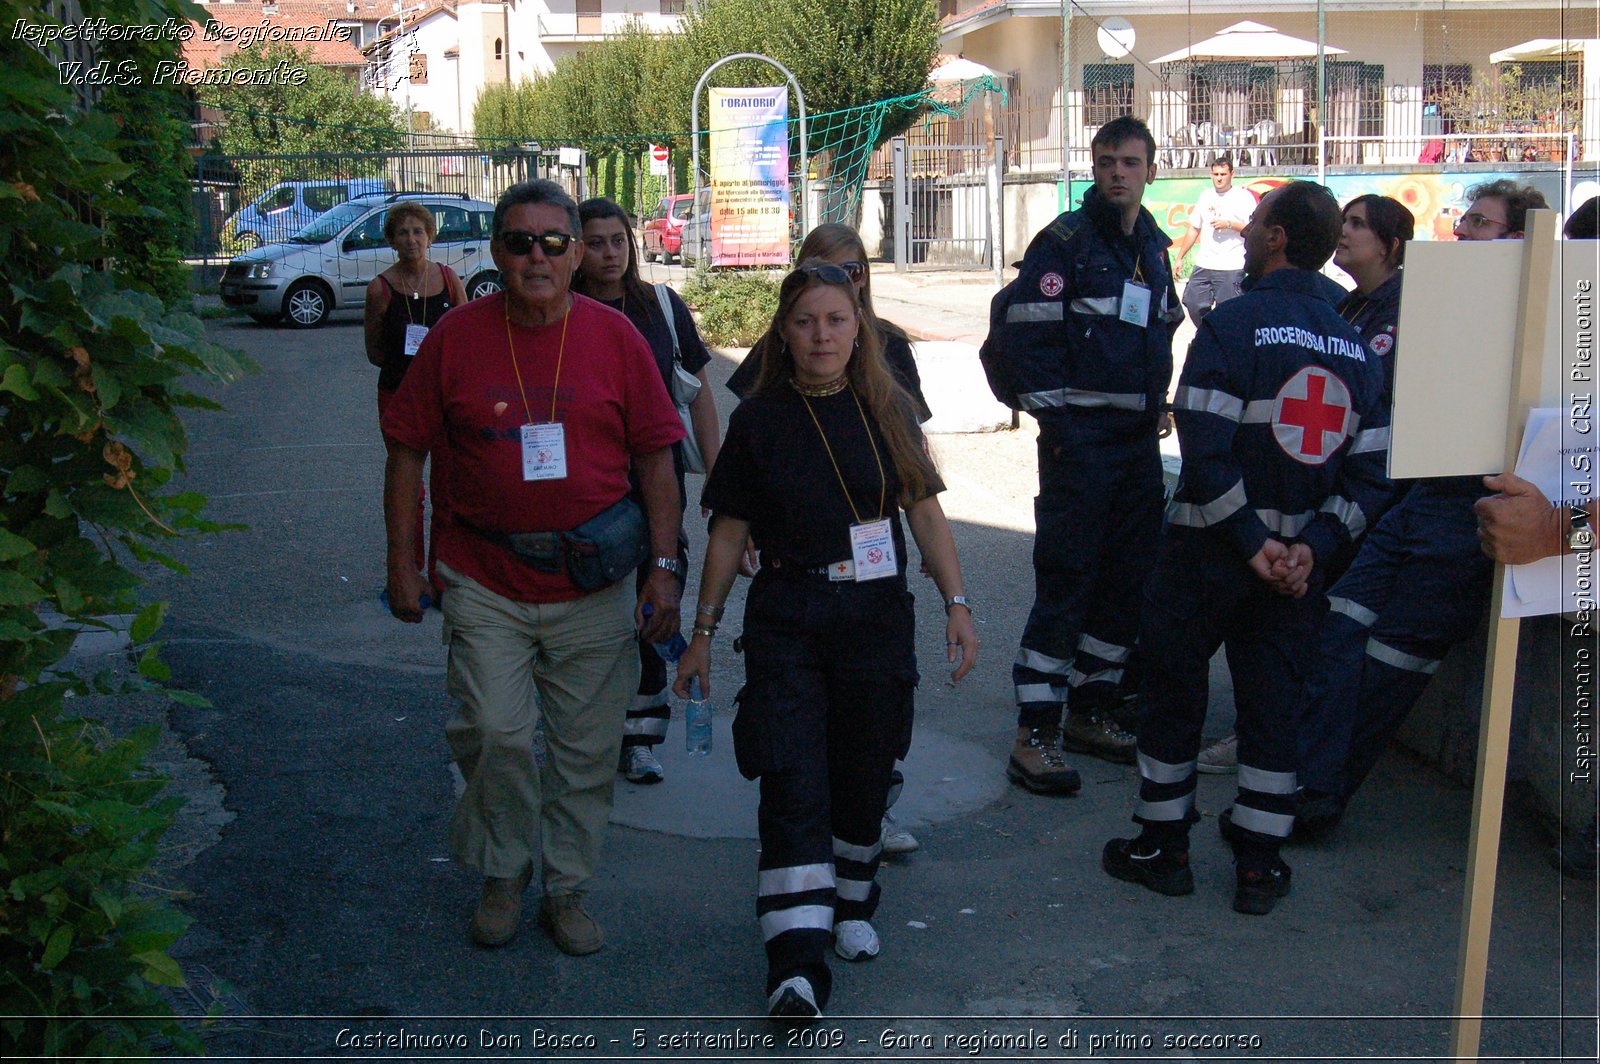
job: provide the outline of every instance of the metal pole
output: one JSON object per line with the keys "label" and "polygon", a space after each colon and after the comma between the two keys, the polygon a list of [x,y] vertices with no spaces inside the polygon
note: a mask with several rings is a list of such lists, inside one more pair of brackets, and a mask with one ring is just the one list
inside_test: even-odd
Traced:
{"label": "metal pole", "polygon": [[1325,13],[1324,0],[1317,0],[1317,41],[1316,88],[1319,182],[1325,183],[1325,119],[1326,97],[1325,60]]}
{"label": "metal pole", "polygon": [[1063,195],[1063,210],[1070,210],[1072,204],[1069,148],[1071,64],[1070,33],[1071,21],[1071,0],[1062,0],[1061,29],[1062,70],[1061,85],[1061,160]]}
{"label": "metal pole", "polygon": [[892,180],[894,270],[898,273],[906,272],[909,264],[909,241],[911,230],[906,158],[906,140],[902,135],[891,140]]}
{"label": "metal pole", "polygon": [[989,172],[990,220],[990,235],[992,267],[997,288],[1004,283],[1005,250],[1003,224],[1003,172],[1004,150],[1003,136],[995,135],[992,142],[992,156]]}

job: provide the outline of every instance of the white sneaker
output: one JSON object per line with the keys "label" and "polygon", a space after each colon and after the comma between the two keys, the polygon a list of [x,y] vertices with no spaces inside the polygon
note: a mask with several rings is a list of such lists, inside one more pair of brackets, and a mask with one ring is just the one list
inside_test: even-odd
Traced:
{"label": "white sneaker", "polygon": [[836,954],[847,961],[870,960],[880,953],[880,941],[875,930],[869,922],[864,920],[845,920],[834,924],[834,946]]}
{"label": "white sneaker", "polygon": [[883,853],[887,855],[897,855],[909,853],[918,850],[920,843],[913,834],[898,827],[897,823],[891,814],[884,814],[881,841]]}
{"label": "white sneaker", "polygon": [[1238,739],[1236,735],[1229,735],[1201,751],[1197,758],[1197,772],[1209,774],[1228,774],[1236,772],[1238,767],[1237,752]]}
{"label": "white sneaker", "polygon": [[775,1019],[807,1018],[820,1016],[813,989],[808,979],[802,976],[796,976],[783,981],[769,996],[768,1016]]}
{"label": "white sneaker", "polygon": [[638,745],[625,748],[622,754],[622,769],[627,780],[634,783],[650,785],[664,781],[664,771],[660,763],[649,746]]}

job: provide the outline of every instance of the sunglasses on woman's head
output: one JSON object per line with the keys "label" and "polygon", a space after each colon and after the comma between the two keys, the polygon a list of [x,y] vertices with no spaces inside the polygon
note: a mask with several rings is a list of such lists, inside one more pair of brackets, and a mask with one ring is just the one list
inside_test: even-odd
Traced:
{"label": "sunglasses on woman's head", "polygon": [[867,263],[859,260],[851,260],[838,264],[847,274],[852,283],[860,283],[867,271]]}
{"label": "sunglasses on woman's head", "polygon": [[842,266],[831,264],[822,264],[813,266],[799,267],[796,271],[830,284],[845,285],[853,284],[855,279],[848,268],[849,264]]}
{"label": "sunglasses on woman's head", "polygon": [[571,234],[559,231],[549,231],[537,234],[520,230],[508,230],[500,233],[500,243],[504,249],[514,255],[523,256],[530,254],[536,243],[542,249],[546,256],[551,257],[562,255],[567,251],[574,239]]}

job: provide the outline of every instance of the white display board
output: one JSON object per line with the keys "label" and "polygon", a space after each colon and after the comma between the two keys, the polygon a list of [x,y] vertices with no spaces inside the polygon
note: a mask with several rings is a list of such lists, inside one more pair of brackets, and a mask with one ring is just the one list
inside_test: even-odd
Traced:
{"label": "white display board", "polygon": [[[1506,438],[1521,431],[1507,424],[1524,248],[1522,241],[1413,242],[1407,245],[1399,325],[1389,472],[1393,479],[1499,473],[1505,466]],[[1547,315],[1546,345],[1541,360],[1538,406],[1565,407],[1577,392],[1594,396],[1594,315],[1581,316],[1578,298],[1586,281],[1591,299],[1595,296],[1600,241],[1560,241],[1555,244],[1556,258]],[[1570,381],[1578,349],[1586,344],[1590,354],[1588,380]]]}

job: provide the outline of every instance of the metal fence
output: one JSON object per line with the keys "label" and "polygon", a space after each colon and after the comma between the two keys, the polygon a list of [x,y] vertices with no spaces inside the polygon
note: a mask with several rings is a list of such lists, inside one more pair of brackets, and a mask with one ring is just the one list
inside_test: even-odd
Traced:
{"label": "metal fence", "polygon": [[[1444,101],[1422,84],[1382,84],[1369,74],[1355,74],[1334,83],[1327,100],[1331,120],[1321,143],[1314,121],[1304,110],[1305,89],[1278,87],[1285,104],[1268,117],[1262,103],[1242,93],[1216,94],[1203,109],[1176,95],[1163,96],[1147,107],[1099,102],[1074,105],[1072,167],[1081,170],[1090,167],[1089,147],[1094,131],[1116,114],[1132,113],[1146,120],[1158,142],[1158,164],[1164,168],[1203,168],[1224,154],[1241,166],[1385,165],[1472,162],[1562,162],[1583,157],[1579,127],[1584,102],[1570,89],[1568,110],[1528,111],[1525,117],[1502,117],[1487,110],[1475,111],[1470,97]],[[1049,172],[1061,169],[1061,94],[1040,91],[1014,95],[1005,102],[1001,119],[1008,171]],[[983,116],[968,116],[908,132],[917,143],[934,144],[976,139],[987,127]],[[873,161],[874,177],[888,173],[887,147]],[[1415,107],[1394,105],[1393,100],[1417,102]]]}

